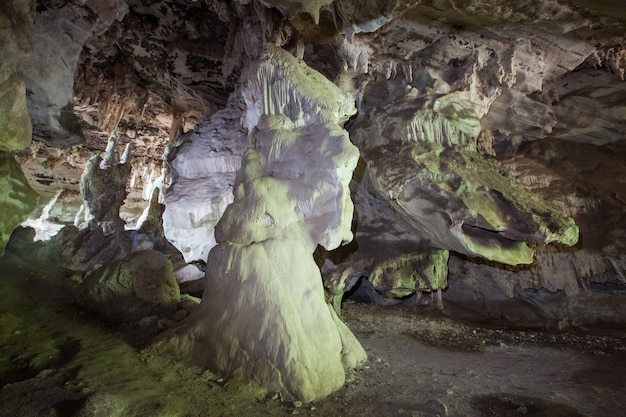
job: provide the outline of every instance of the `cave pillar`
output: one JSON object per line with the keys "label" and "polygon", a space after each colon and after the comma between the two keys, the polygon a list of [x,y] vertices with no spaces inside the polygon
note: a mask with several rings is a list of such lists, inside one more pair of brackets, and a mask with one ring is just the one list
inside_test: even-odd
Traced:
{"label": "cave pillar", "polygon": [[17,71],[17,66],[33,51],[33,19],[35,4],[34,0],[7,0],[0,4],[0,73],[0,257],[3,253],[14,228],[23,222],[35,208],[38,201],[38,196],[28,183],[19,165],[9,152],[25,148],[30,144],[32,136],[32,127],[27,107],[24,81]]}
{"label": "cave pillar", "polygon": [[281,49],[268,45],[260,61],[249,76],[249,123],[258,115],[234,190],[234,200],[216,227],[217,246],[211,250],[207,264],[207,285],[201,304],[193,315],[159,345],[226,375],[255,380],[269,391],[281,392],[283,397],[308,401],[328,395],[345,384],[345,370],[367,359],[365,352],[348,328],[341,322],[325,299],[320,271],[312,256],[317,244],[332,249],[353,238],[350,229],[353,211],[348,185],[359,156],[357,148],[351,144],[347,132],[340,126],[354,110],[337,87]]}

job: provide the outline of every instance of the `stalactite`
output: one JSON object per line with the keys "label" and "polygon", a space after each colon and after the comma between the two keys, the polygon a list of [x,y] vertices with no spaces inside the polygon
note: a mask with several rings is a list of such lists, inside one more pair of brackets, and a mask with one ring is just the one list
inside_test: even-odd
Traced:
{"label": "stalactite", "polygon": [[435,144],[440,146],[447,147],[463,146],[464,147],[475,148],[475,140],[470,137],[466,134],[456,125],[451,123],[447,118],[440,116],[433,112],[425,111],[421,111],[404,123],[403,140],[409,142],[419,142]]}

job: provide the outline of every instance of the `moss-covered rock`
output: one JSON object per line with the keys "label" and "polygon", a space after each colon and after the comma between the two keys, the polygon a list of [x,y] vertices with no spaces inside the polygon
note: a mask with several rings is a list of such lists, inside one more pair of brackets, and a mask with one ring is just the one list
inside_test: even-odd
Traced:
{"label": "moss-covered rock", "polygon": [[105,317],[125,321],[133,321],[145,316],[163,313],[173,313],[180,301],[180,291],[172,270],[172,264],[161,252],[150,250],[134,252],[123,260],[104,266],[88,274],[79,288],[76,295],[77,301],[83,306],[100,314]]}
{"label": "moss-covered rock", "polygon": [[0,152],[0,255],[3,255],[5,248],[14,229],[24,221],[35,208],[39,197],[35,191],[31,188],[19,165],[10,154]]}
{"label": "moss-covered rock", "polygon": [[30,144],[32,136],[32,128],[29,113],[26,104],[26,93],[23,80],[16,74],[14,74],[5,81],[0,83],[0,151],[6,152],[23,149]]}
{"label": "moss-covered rock", "polygon": [[524,187],[492,161],[487,160],[476,151],[475,140],[451,121],[428,111],[408,112],[388,114],[386,119],[378,118],[380,132],[391,129],[387,126],[405,126],[396,128],[392,143],[372,148],[367,153],[369,179],[376,195],[386,199],[406,220],[413,224],[414,230],[432,246],[511,265],[532,263],[534,252],[526,243],[541,244],[558,243],[569,246],[578,242],[578,229],[573,219]]}

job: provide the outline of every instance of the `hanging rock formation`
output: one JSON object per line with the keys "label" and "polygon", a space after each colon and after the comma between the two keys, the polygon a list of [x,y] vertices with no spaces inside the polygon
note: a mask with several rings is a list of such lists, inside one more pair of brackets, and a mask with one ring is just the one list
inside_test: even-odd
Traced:
{"label": "hanging rock formation", "polygon": [[393,109],[375,116],[364,133],[355,130],[354,136],[357,143],[364,142],[363,135],[376,137],[395,130],[399,137],[387,135],[388,144],[376,147],[367,152],[370,180],[378,197],[388,199],[399,212],[415,225],[416,231],[430,246],[473,256],[478,256],[508,264],[533,263],[533,251],[522,242],[545,244],[555,242],[572,245],[578,241],[578,230],[573,221],[522,187],[500,170],[477,154],[473,138],[446,119],[435,114],[411,115],[410,109]]}

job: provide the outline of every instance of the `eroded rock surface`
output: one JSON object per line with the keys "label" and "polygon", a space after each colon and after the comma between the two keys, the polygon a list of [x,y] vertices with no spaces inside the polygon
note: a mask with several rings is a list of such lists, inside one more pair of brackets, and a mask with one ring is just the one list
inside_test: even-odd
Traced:
{"label": "eroded rock surface", "polygon": [[180,300],[180,292],[172,270],[172,264],[161,252],[149,250],[135,252],[122,260],[108,264],[86,275],[76,294],[77,301],[87,308],[96,312],[104,317],[125,321],[135,321],[143,317],[166,312],[174,313]]}
{"label": "eroded rock surface", "polygon": [[21,170],[19,165],[10,154],[0,152],[0,217],[0,255],[3,254],[6,246],[14,229],[25,220],[28,216],[36,207],[38,200],[38,196],[29,185],[27,180]]}
{"label": "eroded rock surface", "polygon": [[29,109],[33,123],[34,134],[37,138],[61,147],[81,143],[82,135],[78,119],[73,113],[74,75],[82,48],[88,39],[107,30],[114,20],[121,20],[128,10],[126,3],[120,0],[109,1],[90,1],[79,4],[45,1],[37,2],[38,10],[34,33],[35,52],[20,66],[20,72],[25,79],[28,92]]}

